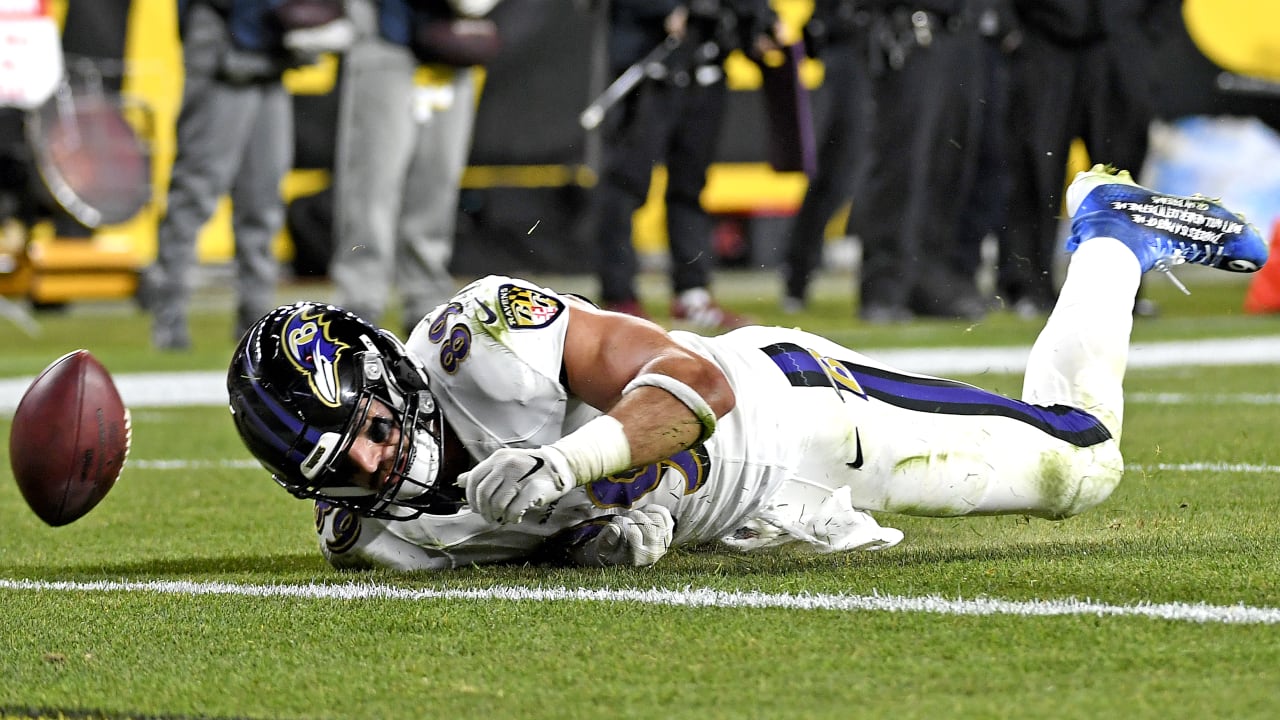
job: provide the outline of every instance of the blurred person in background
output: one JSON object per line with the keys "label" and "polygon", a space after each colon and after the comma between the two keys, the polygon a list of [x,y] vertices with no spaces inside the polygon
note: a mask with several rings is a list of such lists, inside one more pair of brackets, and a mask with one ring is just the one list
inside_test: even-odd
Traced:
{"label": "blurred person in background", "polygon": [[[980,122],[977,153],[965,186],[966,197],[956,229],[952,264],[963,277],[976,277],[983,260],[983,246],[988,237],[997,241],[1004,229],[1010,189],[1009,120],[1010,57],[1020,44],[1022,35],[1012,0],[968,0],[967,16],[983,39],[980,78]],[[998,301],[989,297],[985,299],[989,307],[997,307]]]}
{"label": "blurred person in background", "polygon": [[861,7],[863,0],[815,0],[813,13],[804,30],[805,51],[823,63],[823,88],[826,98],[825,113],[818,121],[817,173],[810,179],[804,198],[790,229],[785,254],[783,311],[799,312],[807,305],[809,287],[815,273],[821,265],[827,226],[838,210],[853,197],[867,156],[865,139],[873,110],[868,75],[866,26],[871,15]]}
{"label": "blurred person in background", "polygon": [[978,294],[972,273],[956,264],[955,232],[968,195],[963,191],[976,159],[981,115],[981,59],[984,41],[968,12],[965,0],[869,0],[866,4],[873,112],[868,144],[868,167],[858,200],[851,209],[847,232],[861,239],[862,259],[859,281],[859,318],[870,324],[900,323],[920,316],[974,320],[985,316],[986,304]]}
{"label": "blurred person in background", "polygon": [[335,251],[329,267],[337,302],[370,319],[381,319],[398,288],[405,323],[412,323],[452,295],[457,288],[448,268],[454,241],[461,178],[470,152],[477,98],[473,67],[493,58],[500,46],[495,24],[486,17],[499,0],[348,0],[348,12],[357,28],[357,40],[346,54],[342,68],[334,188]]}
{"label": "blurred person in background", "polygon": [[[214,212],[222,195],[231,194],[236,303],[233,333],[237,338],[264,312],[276,305],[278,263],[272,252],[272,241],[284,222],[284,206],[279,184],[293,163],[293,119],[291,99],[282,83],[283,72],[290,67],[316,60],[319,51],[342,46],[343,38],[319,38],[305,32],[315,27],[287,27],[289,3],[278,0],[178,0],[179,31],[182,42],[184,78],[182,103],[177,123],[176,152],[165,207],[158,229],[156,261],[141,272],[137,300],[152,316],[152,343],[156,349],[178,351],[191,347],[188,313],[197,262],[197,236]],[[341,23],[341,6],[335,3],[326,23]]]}
{"label": "blurred person in background", "polygon": [[[1083,141],[1091,162],[1140,169],[1147,155],[1149,126],[1155,115],[1156,68],[1152,67],[1154,42],[1164,30],[1159,24],[1171,15],[1158,7],[1178,0],[1014,0],[1023,34],[1019,47],[1012,55],[1008,139],[1011,177],[1006,229],[1000,234],[997,293],[1019,316],[1042,316],[1052,308],[1057,295],[1055,269],[1059,245],[1059,221],[1071,143],[1077,137]],[[1140,302],[1134,307],[1140,314],[1152,312],[1150,303]]]}
{"label": "blurred person in background", "polygon": [[601,130],[603,156],[599,182],[593,191],[592,208],[599,251],[597,264],[604,307],[637,316],[645,316],[636,288],[638,262],[632,234],[633,215],[647,200],[654,165],[665,164],[667,172],[665,203],[673,294],[671,318],[699,329],[728,329],[744,324],[744,319],[715,303],[710,288],[715,256],[712,245],[712,221],[700,201],[708,170],[717,149],[728,92],[721,63],[735,47],[757,56],[780,47],[781,24],[766,0],[612,0],[609,4],[608,57],[613,78],[668,41],[674,47],[661,63],[660,77],[647,77],[605,117]]}

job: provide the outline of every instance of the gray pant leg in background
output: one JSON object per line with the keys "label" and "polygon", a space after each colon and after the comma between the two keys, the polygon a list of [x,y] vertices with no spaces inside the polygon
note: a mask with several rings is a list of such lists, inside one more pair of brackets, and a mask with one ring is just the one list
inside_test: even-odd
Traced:
{"label": "gray pant leg in background", "polygon": [[410,163],[417,130],[412,108],[416,60],[407,48],[389,43],[377,35],[372,6],[366,2],[349,3],[349,13],[362,35],[344,56],[341,79],[333,187],[334,194],[335,247],[329,274],[335,285],[335,303],[377,324],[387,307],[394,275],[395,251],[405,174]]}
{"label": "gray pant leg in background", "polygon": [[259,104],[255,122],[247,139],[239,170],[232,184],[232,225],[234,229],[237,303],[236,334],[241,335],[257,320],[275,307],[279,264],[272,251],[273,241],[283,225],[285,212],[280,193],[280,182],[292,165],[294,145],[294,129],[291,98],[281,83],[255,87]]}
{"label": "gray pant leg in background", "polygon": [[[164,216],[158,228],[156,263],[146,271],[154,296],[148,300],[155,317],[153,339],[185,337],[193,271],[198,262],[196,247],[198,235],[215,210],[219,199],[240,182],[249,185],[237,191],[250,208],[239,208],[239,215],[254,218],[257,225],[246,238],[236,237],[237,253],[246,252],[254,269],[255,297],[274,292],[274,266],[268,274],[264,269],[275,262],[270,256],[270,240],[282,223],[279,183],[292,161],[292,111],[280,83],[231,85],[216,78],[218,58],[226,41],[226,28],[213,10],[198,5],[190,11],[184,45],[185,80],[182,105],[177,125],[176,152]],[[243,159],[248,151],[262,155],[246,166]],[[268,205],[278,206],[273,215],[261,209]],[[287,137],[280,132],[281,126],[288,126]]]}
{"label": "gray pant leg in background", "polygon": [[461,68],[454,72],[449,85],[426,90],[423,103],[434,97],[440,100],[431,104],[430,115],[421,120],[412,162],[405,180],[400,223],[396,275],[404,306],[404,325],[411,326],[435,307],[447,301],[458,289],[448,269],[455,237],[460,182],[469,157],[475,112],[475,88],[470,68]]}

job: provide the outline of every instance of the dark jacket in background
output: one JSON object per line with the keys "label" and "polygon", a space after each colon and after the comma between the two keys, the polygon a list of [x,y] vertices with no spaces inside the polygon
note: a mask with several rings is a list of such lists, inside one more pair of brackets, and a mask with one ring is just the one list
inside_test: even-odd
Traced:
{"label": "dark jacket in background", "polygon": [[445,0],[381,0],[379,4],[379,29],[384,38],[393,43],[407,46],[411,44],[411,38],[416,23],[434,19],[450,19],[454,14]]}
{"label": "dark jacket in background", "polygon": [[1022,44],[1011,56],[1012,77],[1009,124],[1011,188],[1007,225],[1001,239],[1001,259],[997,282],[1001,295],[1013,303],[1025,299],[1047,313],[1056,299],[1055,260],[1059,251],[1057,217],[1060,211],[1069,148],[1075,138],[1082,140],[1092,162],[1107,163],[1139,173],[1146,157],[1149,125],[1156,113],[1157,73],[1154,54],[1164,15],[1159,7],[1179,0],[1015,0],[1022,27]]}
{"label": "dark jacket in background", "polygon": [[232,40],[239,49],[254,51],[276,52],[282,50],[282,29],[275,15],[275,10],[284,0],[178,0],[179,29],[182,34],[187,10],[194,5],[203,4],[216,10],[226,19]]}
{"label": "dark jacket in background", "polygon": [[[612,22],[609,43],[610,67],[617,73],[645,57],[649,52],[662,43],[666,36],[664,21],[678,6],[685,5],[690,7],[689,31],[693,33],[704,32],[716,32],[722,53],[711,61],[719,61],[733,49],[749,46],[757,35],[768,33],[776,17],[766,0],[712,0],[688,2],[677,0],[614,0],[611,4]],[[728,24],[715,22],[715,16],[728,15]]]}

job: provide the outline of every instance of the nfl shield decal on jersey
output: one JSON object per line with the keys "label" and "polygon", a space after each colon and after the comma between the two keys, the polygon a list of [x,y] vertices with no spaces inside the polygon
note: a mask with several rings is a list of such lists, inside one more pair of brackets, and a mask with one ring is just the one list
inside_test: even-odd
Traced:
{"label": "nfl shield decal on jersey", "polygon": [[505,284],[499,290],[499,304],[500,310],[508,326],[512,329],[535,329],[545,327],[554,321],[566,307],[559,299],[534,289],[510,284]]}

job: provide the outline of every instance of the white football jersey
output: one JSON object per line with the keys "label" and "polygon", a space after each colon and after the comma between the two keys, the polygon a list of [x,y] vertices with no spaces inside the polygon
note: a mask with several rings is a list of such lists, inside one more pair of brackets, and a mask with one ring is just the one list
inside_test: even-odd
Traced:
{"label": "white football jersey", "polygon": [[[953,381],[897,371],[827,339],[792,328],[749,327],[711,338],[676,331],[673,339],[717,364],[734,390],[736,402],[707,441],[659,463],[588,483],[512,525],[494,526],[465,508],[453,515],[425,515],[409,522],[356,519],[350,513],[318,504],[317,523],[325,553],[334,564],[433,569],[525,558],[536,552],[544,541],[594,519],[656,503],[667,507],[675,521],[674,545],[721,540],[743,550],[803,539],[819,552],[891,546],[902,533],[879,525],[865,510],[936,516],[1012,512],[1063,518],[1102,501],[1118,481],[1123,467],[1117,443],[1096,416],[1065,404],[1033,405]],[[405,343],[424,363],[443,415],[476,461],[503,447],[537,448],[555,441],[602,414],[566,392],[562,364],[569,313],[566,297],[523,280],[494,276],[473,283],[421,321]]]}
{"label": "white football jersey", "polygon": [[[704,339],[685,333],[673,333],[677,340],[721,364],[738,393],[737,408],[719,420],[716,432],[707,442],[662,462],[580,486],[539,514],[536,510],[513,526],[493,526],[466,508],[451,516],[430,515],[409,521],[390,522],[364,519],[357,523],[350,514],[321,503],[316,514],[323,547],[335,564],[364,564],[361,560],[394,567],[447,567],[525,557],[547,538],[590,519],[654,503],[666,505],[676,522],[674,543],[714,540],[733,532],[746,518],[760,511],[795,459],[796,448],[777,425],[782,418],[758,410],[770,404],[751,401],[753,392],[769,393],[768,383],[746,382],[756,364],[769,362],[763,355],[750,361],[727,348],[712,357]],[[491,276],[469,285],[416,326],[405,345],[424,362],[436,400],[464,447],[477,462],[503,446],[533,448],[554,442],[602,413],[568,394],[560,376],[569,311],[564,296],[520,279]]]}

